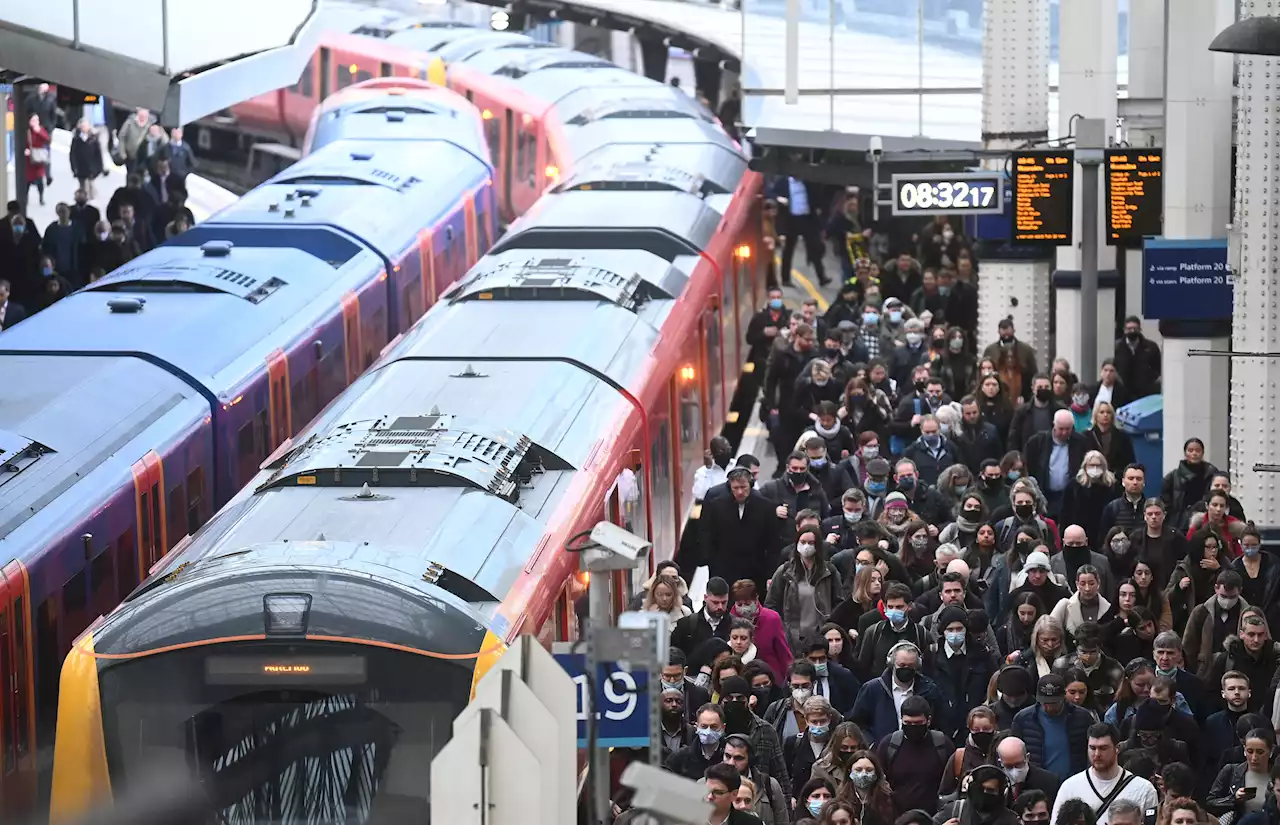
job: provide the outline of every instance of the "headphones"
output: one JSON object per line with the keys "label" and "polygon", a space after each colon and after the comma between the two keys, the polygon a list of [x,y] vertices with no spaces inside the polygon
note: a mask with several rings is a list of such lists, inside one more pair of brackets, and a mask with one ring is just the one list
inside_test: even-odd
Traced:
{"label": "headphones", "polygon": [[893,666],[897,651],[908,650],[915,653],[918,659],[922,658],[921,652],[918,646],[911,642],[903,640],[892,646],[888,652],[886,660],[886,665]]}

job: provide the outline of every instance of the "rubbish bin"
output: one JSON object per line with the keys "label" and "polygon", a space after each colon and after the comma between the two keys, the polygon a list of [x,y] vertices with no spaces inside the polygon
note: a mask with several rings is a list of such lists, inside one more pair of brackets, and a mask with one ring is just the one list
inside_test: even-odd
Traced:
{"label": "rubbish bin", "polygon": [[1116,415],[1117,425],[1132,438],[1136,461],[1146,467],[1146,480],[1144,492],[1147,497],[1159,496],[1163,477],[1163,395],[1152,395],[1130,403],[1119,409]]}

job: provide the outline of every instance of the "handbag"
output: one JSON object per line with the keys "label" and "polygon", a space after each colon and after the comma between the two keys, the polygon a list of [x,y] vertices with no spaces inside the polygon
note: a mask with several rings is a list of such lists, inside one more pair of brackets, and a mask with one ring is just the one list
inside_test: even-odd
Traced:
{"label": "handbag", "polygon": [[29,159],[33,164],[42,165],[47,165],[50,160],[50,152],[48,148],[31,148],[29,151]]}

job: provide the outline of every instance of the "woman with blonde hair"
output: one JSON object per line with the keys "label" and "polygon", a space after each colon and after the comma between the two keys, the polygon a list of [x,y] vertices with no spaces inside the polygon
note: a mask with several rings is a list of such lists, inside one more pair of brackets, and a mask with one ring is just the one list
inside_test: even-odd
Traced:
{"label": "woman with blonde hair", "polygon": [[1120,495],[1115,476],[1109,468],[1107,459],[1101,451],[1091,450],[1085,456],[1078,471],[1065,490],[1062,505],[1060,523],[1067,525],[1078,525],[1083,527],[1091,545],[1095,547],[1100,546],[1103,536],[1102,521],[1104,508]]}
{"label": "woman with blonde hair", "polygon": [[851,579],[852,585],[849,598],[845,599],[832,613],[830,620],[844,629],[851,640],[856,641],[858,634],[857,629],[859,620],[864,614],[876,611],[878,602],[882,596],[884,587],[884,573],[874,565],[860,565]]}
{"label": "woman with blonde hair", "polygon": [[1129,436],[1115,425],[1115,408],[1110,402],[1100,401],[1094,404],[1091,415],[1092,426],[1084,433],[1091,447],[1095,448],[1106,456],[1109,467],[1113,473],[1122,474],[1125,467],[1135,462],[1135,455],[1132,441]]}

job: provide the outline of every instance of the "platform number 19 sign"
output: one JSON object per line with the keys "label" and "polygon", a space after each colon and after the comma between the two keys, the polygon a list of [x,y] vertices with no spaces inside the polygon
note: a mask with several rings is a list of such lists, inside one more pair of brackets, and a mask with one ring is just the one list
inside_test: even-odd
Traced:
{"label": "platform number 19 sign", "polygon": [[[642,670],[625,671],[613,663],[601,663],[596,682],[598,700],[595,704],[597,746],[602,747],[647,747],[650,741],[649,732],[648,673]],[[586,748],[588,739],[587,712],[589,692],[589,681],[586,674],[585,656],[578,654],[556,654],[555,658],[573,679],[577,692],[578,746]]]}

